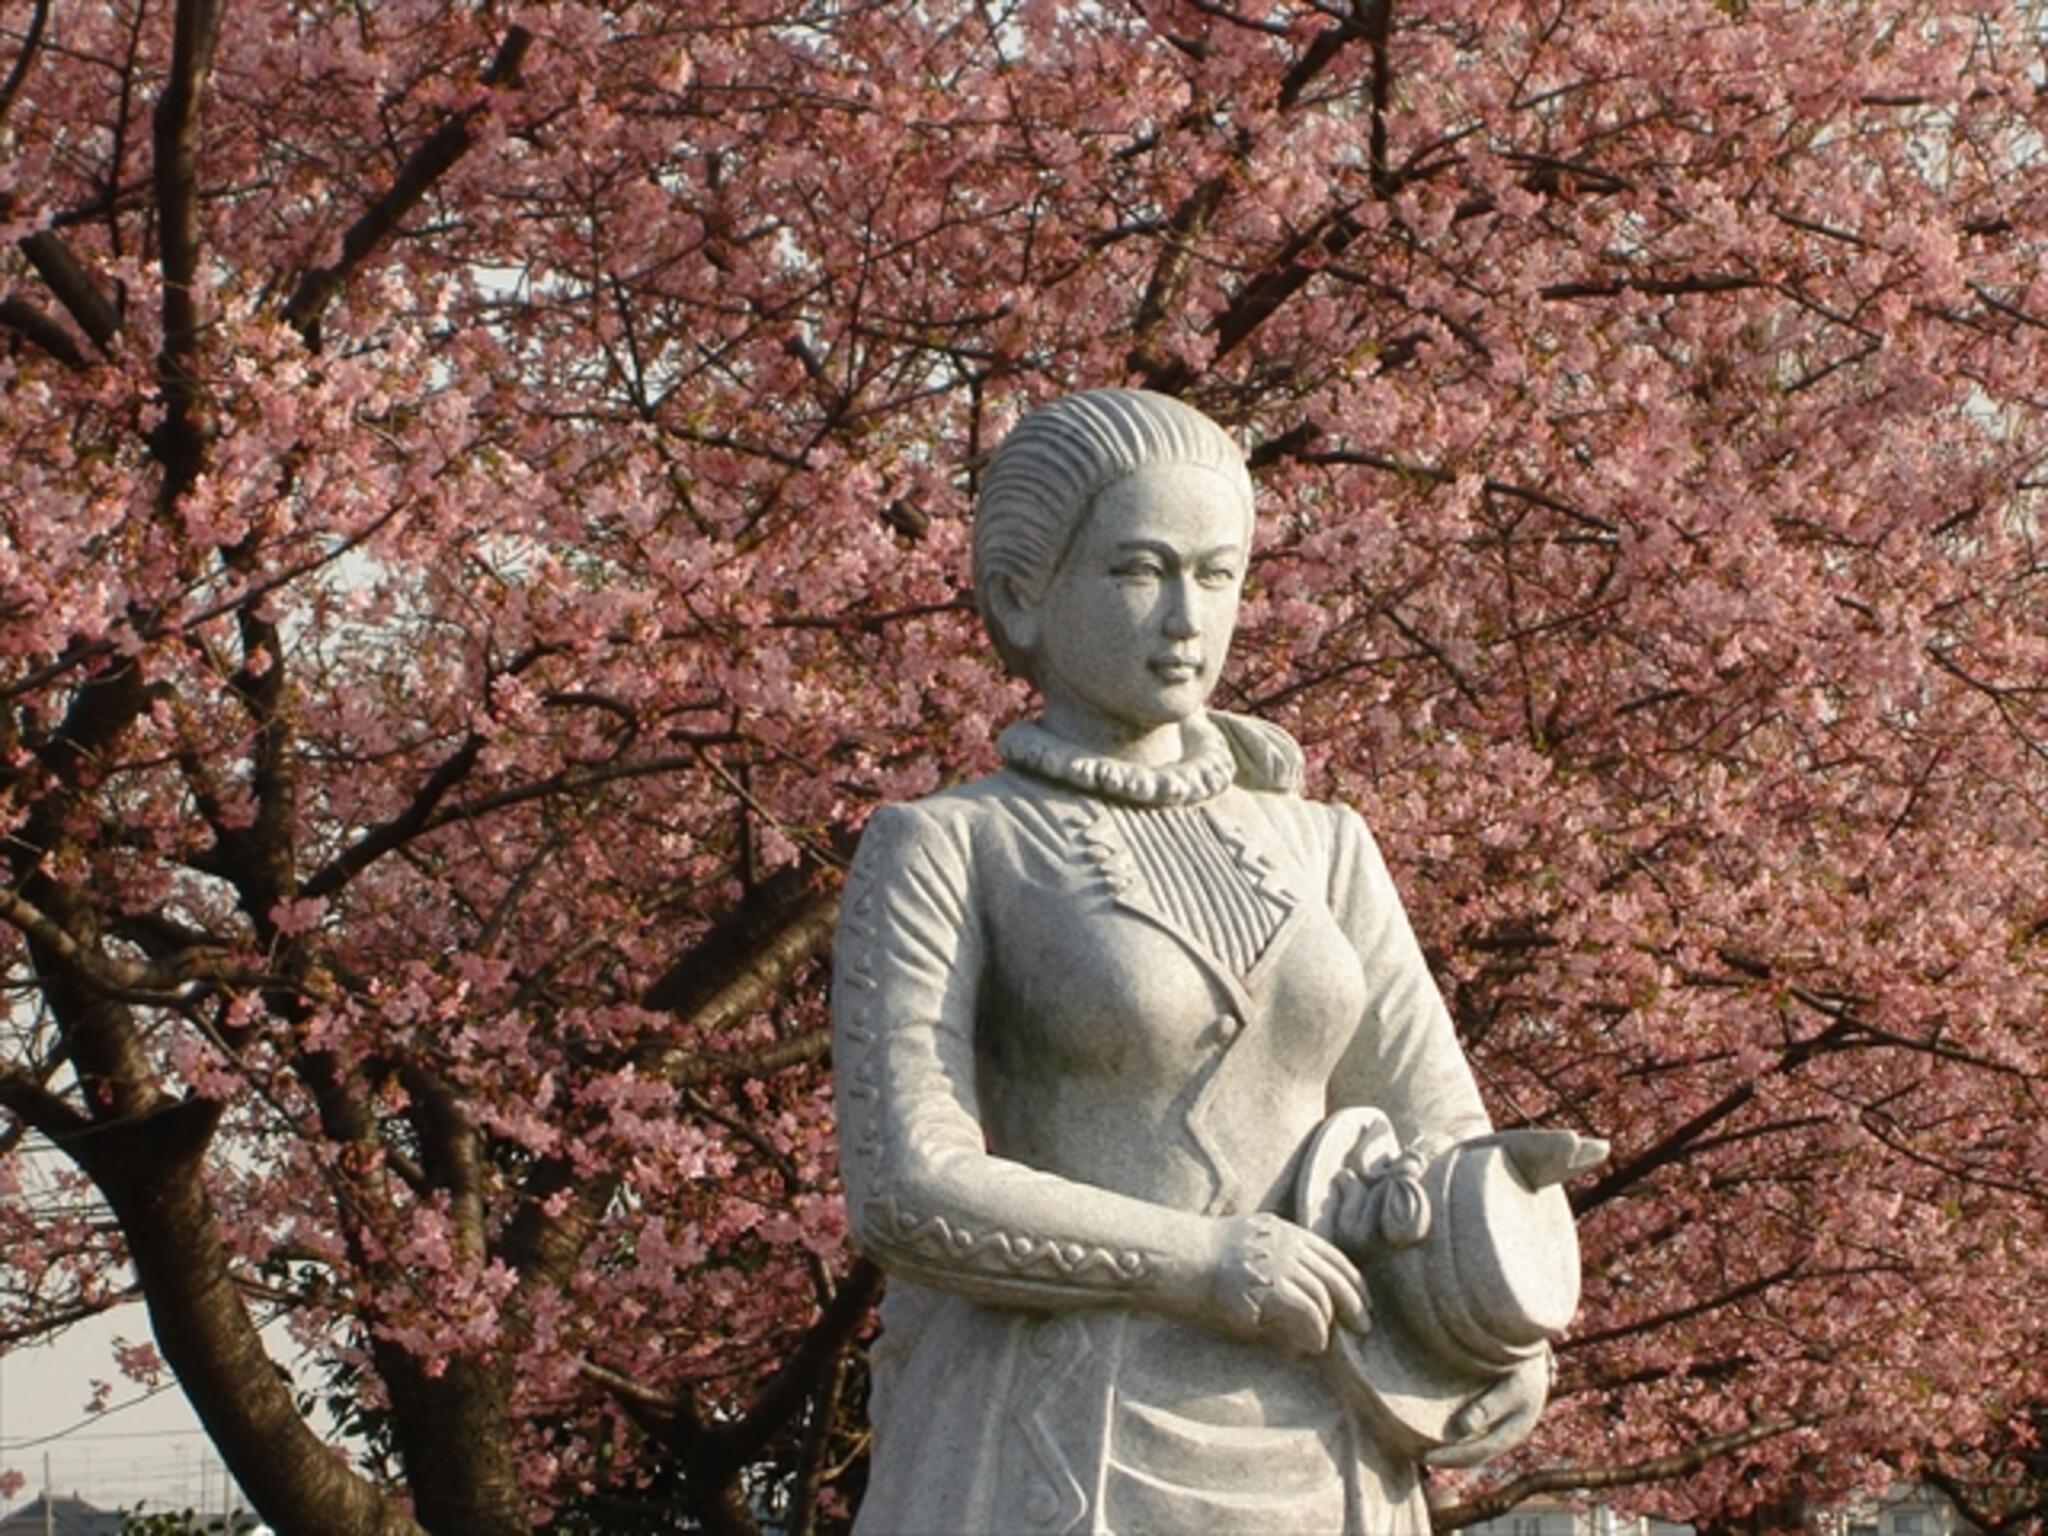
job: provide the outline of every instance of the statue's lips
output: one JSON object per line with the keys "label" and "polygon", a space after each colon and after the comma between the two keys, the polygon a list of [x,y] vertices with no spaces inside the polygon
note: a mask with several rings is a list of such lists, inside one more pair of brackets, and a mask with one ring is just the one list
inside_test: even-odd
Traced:
{"label": "statue's lips", "polygon": [[1171,684],[1183,683],[1197,679],[1202,674],[1202,662],[1198,659],[1166,658],[1148,662],[1148,669],[1164,682]]}

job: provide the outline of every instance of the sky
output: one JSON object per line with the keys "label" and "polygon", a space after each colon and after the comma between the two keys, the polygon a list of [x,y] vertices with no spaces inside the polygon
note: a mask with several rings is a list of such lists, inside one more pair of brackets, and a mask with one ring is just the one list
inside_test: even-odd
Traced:
{"label": "sky", "polygon": [[[143,1499],[151,1510],[188,1508],[218,1514],[228,1493],[219,1460],[176,1385],[151,1393],[121,1378],[112,1358],[115,1338],[137,1341],[150,1337],[147,1316],[138,1303],[79,1324],[52,1343],[0,1353],[0,1471],[15,1470],[29,1479],[22,1493],[0,1507],[10,1509],[41,1491],[47,1454],[52,1491],[59,1496],[75,1494],[103,1508],[130,1508]],[[87,1407],[95,1378],[116,1383],[106,1411],[93,1415]],[[275,1356],[288,1361],[291,1347],[279,1329],[268,1338]]]}

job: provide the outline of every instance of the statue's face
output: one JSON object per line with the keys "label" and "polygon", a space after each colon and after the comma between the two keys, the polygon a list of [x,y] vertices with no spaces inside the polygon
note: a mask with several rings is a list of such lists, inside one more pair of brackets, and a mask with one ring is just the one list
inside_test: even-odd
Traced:
{"label": "statue's face", "polygon": [[1202,707],[1219,677],[1234,630],[1248,551],[1249,521],[1239,490],[1230,480],[1210,469],[1171,464],[1147,466],[1101,492],[1037,608],[1031,652],[1033,679],[1046,699],[1046,723],[1077,741],[1102,749],[1123,745],[1187,718]]}

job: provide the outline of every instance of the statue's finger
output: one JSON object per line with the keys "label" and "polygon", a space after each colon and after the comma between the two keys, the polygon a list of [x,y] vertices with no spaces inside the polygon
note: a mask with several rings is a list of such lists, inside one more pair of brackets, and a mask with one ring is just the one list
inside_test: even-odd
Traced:
{"label": "statue's finger", "polygon": [[1508,1376],[1490,1386],[1456,1415],[1450,1426],[1454,1439],[1469,1439],[1484,1434],[1508,1416],[1520,1403],[1522,1395],[1521,1384],[1516,1376]]}
{"label": "statue's finger", "polygon": [[1277,1333],[1282,1344],[1294,1352],[1306,1355],[1320,1353],[1328,1346],[1332,1318],[1322,1296],[1311,1294],[1309,1289],[1291,1279],[1275,1286],[1271,1305],[1278,1315]]}
{"label": "statue's finger", "polygon": [[1304,1264],[1321,1283],[1332,1305],[1334,1316],[1356,1331],[1362,1331],[1369,1325],[1370,1303],[1363,1282],[1354,1266],[1342,1260],[1332,1263],[1324,1252],[1312,1250],[1304,1255]]}

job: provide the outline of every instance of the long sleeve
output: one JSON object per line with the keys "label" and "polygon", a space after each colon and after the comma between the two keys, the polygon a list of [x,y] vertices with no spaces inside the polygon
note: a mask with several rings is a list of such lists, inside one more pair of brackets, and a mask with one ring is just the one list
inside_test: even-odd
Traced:
{"label": "long sleeve", "polygon": [[1442,1140],[1461,1140],[1492,1129],[1450,1018],[1413,933],[1380,851],[1362,819],[1347,807],[1333,806],[1330,905],[1360,957],[1368,987],[1357,1035],[1332,1080],[1331,1109],[1357,1104],[1375,1105],[1388,1114],[1404,1147],[1425,1133]]}
{"label": "long sleeve", "polygon": [[974,856],[967,818],[909,804],[885,807],[871,820],[850,873],[835,951],[833,1006],[842,1164],[851,1226],[860,1244],[891,1271],[990,1302],[1051,1308],[1119,1301],[1183,1311],[1200,1277],[1205,1219],[1057,1176],[990,1154],[978,1112],[974,1042],[976,1003],[986,964],[986,934],[974,896]]}

